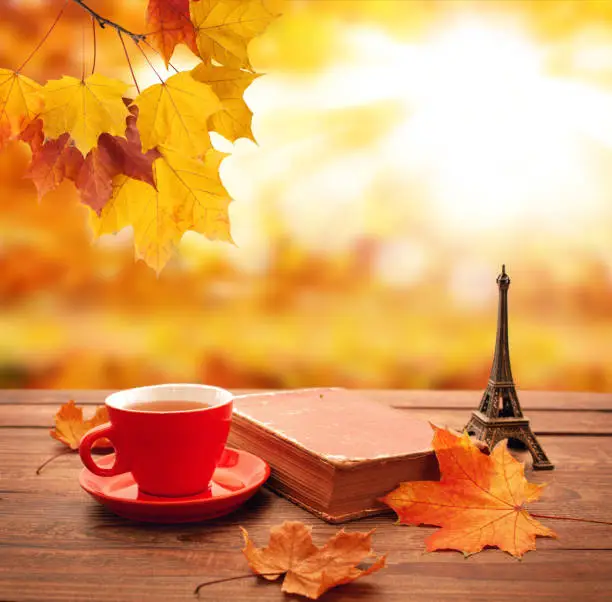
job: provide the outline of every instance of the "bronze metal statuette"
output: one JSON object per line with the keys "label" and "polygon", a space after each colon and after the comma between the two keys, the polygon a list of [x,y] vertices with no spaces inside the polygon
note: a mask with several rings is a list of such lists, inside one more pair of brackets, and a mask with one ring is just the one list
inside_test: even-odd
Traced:
{"label": "bronze metal statuette", "polygon": [[555,467],[549,460],[532,430],[528,419],[522,413],[511,371],[508,337],[508,293],[510,278],[506,273],[504,265],[497,281],[499,292],[499,304],[496,343],[493,363],[488,384],[477,411],[473,412],[472,416],[466,427],[468,433],[486,442],[491,449],[500,441],[507,438],[521,442],[531,452],[534,470],[551,470]]}

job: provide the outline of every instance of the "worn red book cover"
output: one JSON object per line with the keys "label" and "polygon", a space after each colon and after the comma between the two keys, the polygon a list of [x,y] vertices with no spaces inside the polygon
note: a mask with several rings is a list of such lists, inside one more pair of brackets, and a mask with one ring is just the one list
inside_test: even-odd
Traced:
{"label": "worn red book cover", "polygon": [[354,391],[338,388],[316,388],[240,396],[235,398],[233,424],[228,443],[259,454],[271,464],[272,472],[269,485],[287,497],[332,522],[379,513],[385,508],[377,499],[402,481],[436,479],[438,475],[436,460],[431,448],[432,430],[427,423],[410,417],[404,411],[391,408]]}

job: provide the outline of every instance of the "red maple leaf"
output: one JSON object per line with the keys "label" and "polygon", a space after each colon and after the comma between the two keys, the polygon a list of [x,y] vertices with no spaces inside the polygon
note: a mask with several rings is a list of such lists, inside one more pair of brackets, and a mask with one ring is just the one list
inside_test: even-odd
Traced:
{"label": "red maple leaf", "polygon": [[162,54],[167,67],[177,44],[184,43],[198,56],[198,51],[195,36],[195,30],[190,17],[189,6],[189,0],[149,0],[147,11],[147,22],[151,28],[151,32],[146,36],[155,48]]}
{"label": "red maple leaf", "polygon": [[34,153],[40,150],[44,143],[45,136],[43,130],[43,121],[39,118],[30,122],[20,134],[19,139],[29,145],[32,153]]}
{"label": "red maple leaf", "polygon": [[141,180],[155,187],[155,183],[152,166],[155,159],[159,157],[159,152],[153,149],[146,153],[142,153],[142,147],[136,124],[138,111],[137,107],[133,106],[126,121],[126,138],[106,134],[99,135],[98,146],[89,152],[76,180],[76,185],[79,190],[82,202],[91,207],[98,215],[112,196],[112,179],[119,174],[124,174],[134,179]]}
{"label": "red maple leaf", "polygon": [[31,164],[25,175],[33,181],[37,189],[39,199],[58,187],[65,178],[75,181],[85,161],[79,150],[72,145],[69,134],[63,134],[59,138],[40,143],[40,137],[34,129],[27,136],[27,141],[33,150]]}

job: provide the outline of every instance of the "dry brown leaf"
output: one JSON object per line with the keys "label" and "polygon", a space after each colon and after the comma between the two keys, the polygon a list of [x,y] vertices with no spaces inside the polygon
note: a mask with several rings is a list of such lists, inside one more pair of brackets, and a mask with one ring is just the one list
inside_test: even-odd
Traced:
{"label": "dry brown leaf", "polygon": [[257,548],[250,539],[246,529],[241,528],[245,543],[244,552],[251,570],[269,580],[275,580],[285,573],[282,592],[297,594],[313,599],[317,599],[330,588],[347,583],[377,571],[385,566],[386,555],[380,556],[364,571],[355,566],[367,558],[375,556],[371,548],[371,538],[373,530],[366,533],[347,533],[342,530],[330,538],[324,546],[320,548],[314,545],[311,535],[311,528],[300,522],[287,522],[271,528],[269,544],[266,548]]}
{"label": "dry brown leaf", "polygon": [[[55,427],[50,430],[51,436],[69,447],[73,450],[77,450],[81,439],[86,432],[95,427],[109,421],[108,412],[106,406],[98,406],[94,415],[90,420],[83,420],[83,410],[75,405],[74,399],[68,402],[61,406],[55,417]],[[110,446],[110,442],[106,439],[100,439],[91,447],[98,448],[106,448]]]}

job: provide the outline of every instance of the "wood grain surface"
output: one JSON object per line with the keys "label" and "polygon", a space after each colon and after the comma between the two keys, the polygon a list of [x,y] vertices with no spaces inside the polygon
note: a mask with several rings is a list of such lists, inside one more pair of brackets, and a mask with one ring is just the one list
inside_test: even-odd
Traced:
{"label": "wood grain surface", "polygon": [[[266,544],[269,527],[285,520],[300,520],[313,526],[315,542],[321,543],[337,530],[264,488],[240,510],[222,519],[185,526],[161,526],[136,524],[109,513],[80,490],[77,480],[81,465],[76,454],[64,455],[37,477],[35,467],[60,448],[47,434],[56,406],[72,398],[83,404],[102,403],[107,391],[0,391],[0,601],[51,600],[59,601],[196,600],[192,590],[200,582],[249,573],[241,552],[242,542],[238,526],[245,526],[258,544]],[[389,553],[389,568],[359,582],[330,591],[321,599],[325,602],[340,601],[404,602],[423,601],[612,600],[612,527],[568,521],[542,519],[558,532],[558,540],[538,539],[538,549],[518,561],[495,549],[465,559],[456,552],[425,554],[423,540],[434,529],[396,526],[391,515],[346,524],[347,531],[377,529],[373,539],[376,551]],[[536,513],[612,521],[612,395],[571,393],[521,392],[520,399],[556,468],[554,472],[526,472],[531,481],[549,484],[541,500],[529,508]],[[479,392],[373,391],[369,395],[416,416],[455,426],[462,426],[479,400]],[[297,600],[281,594],[279,584],[251,578],[202,588],[200,600],[239,602]]]}

